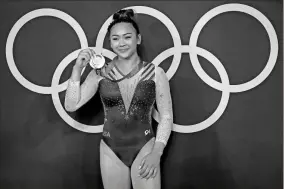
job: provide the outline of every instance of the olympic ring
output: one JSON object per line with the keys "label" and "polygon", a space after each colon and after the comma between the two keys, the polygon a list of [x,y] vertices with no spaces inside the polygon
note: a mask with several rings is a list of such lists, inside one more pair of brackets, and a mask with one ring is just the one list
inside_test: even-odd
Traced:
{"label": "olympic ring", "polygon": [[[202,16],[195,26],[189,41],[189,45],[182,45],[179,34],[175,26],[172,22],[166,15],[155,9],[144,6],[134,6],[125,8],[133,8],[137,13],[150,15],[160,20],[168,29],[173,39],[174,47],[166,50],[159,54],[152,62],[157,66],[165,59],[173,55],[173,61],[166,73],[168,78],[171,79],[178,69],[180,62],[182,53],[188,53],[194,69],[198,76],[207,84],[213,88],[222,92],[220,103],[214,113],[207,119],[199,123],[192,125],[182,125],[174,124],[173,131],[184,133],[191,133],[200,131],[209,127],[217,121],[224,112],[229,101],[230,93],[243,92],[252,89],[261,83],[269,76],[275,65],[278,54],[278,41],[276,33],[273,26],[267,18],[259,11],[247,5],[231,3],[219,6],[212,9]],[[198,37],[205,24],[214,17],[222,13],[231,11],[236,11],[246,13],[254,17],[263,25],[267,32],[269,37],[271,49],[269,58],[266,66],[262,72],[255,78],[247,83],[236,85],[230,85],[228,74],[220,61],[212,54],[206,50],[196,46]],[[54,105],[58,113],[64,121],[74,128],[84,132],[93,133],[97,133],[102,132],[103,124],[96,127],[92,127],[78,122],[72,118],[67,114],[60,101],[58,93],[67,89],[67,81],[59,85],[60,77],[64,70],[77,56],[80,49],[73,51],[62,60],[56,69],[52,79],[51,87],[44,87],[33,84],[24,78],[18,70],[14,61],[13,54],[13,46],[15,38],[18,32],[24,24],[34,18],[41,16],[51,16],[56,17],[65,21],[75,30],[79,38],[82,49],[88,47],[88,44],[85,33],[78,23],[69,15],[61,11],[53,9],[40,9],[30,12],[19,19],[12,28],[9,34],[6,45],[6,58],[10,71],[18,82],[29,90],[42,94],[51,94]],[[112,52],[103,48],[103,42],[107,31],[107,27],[111,21],[111,15],[102,26],[97,36],[96,47],[89,47],[106,57],[112,60],[116,55]],[[221,79],[221,84],[207,75],[200,65],[196,55],[204,56],[217,70]],[[159,122],[159,115],[156,109],[153,113],[153,118]]]}
{"label": "olympic ring", "polygon": [[[16,80],[22,85],[28,89],[34,92],[36,92],[42,94],[51,94],[53,89],[52,87],[44,87],[36,85],[32,83],[22,76],[22,75],[17,68],[14,60],[13,51],[14,40],[15,40],[17,34],[21,28],[25,24],[29,21],[35,18],[43,16],[50,16],[55,17],[61,19],[69,24],[75,31],[79,38],[80,42],[81,48],[87,48],[88,44],[86,36],[83,30],[76,20],[67,14],[61,11],[54,9],[50,9],[46,8],[48,9],[39,9],[32,11],[28,13],[22,17],[15,23],[10,32],[7,39],[6,48],[6,57],[9,68]],[[67,80],[65,83],[61,84],[61,91],[65,90],[67,87]]]}
{"label": "olympic ring", "polygon": [[[188,133],[197,132],[209,127],[210,126],[218,120],[224,112],[229,100],[230,93],[227,87],[222,92],[221,100],[218,107],[212,115],[208,118],[202,122],[197,124],[184,127],[184,125],[182,125],[174,124],[174,126],[173,130],[177,132],[186,133]],[[209,52],[204,49],[197,47],[192,47],[183,45],[179,50],[179,52],[187,52],[197,54],[202,56],[212,63],[215,68],[216,68],[220,75],[222,83],[226,84],[224,85],[229,85],[229,79],[227,73],[225,69],[219,60],[213,55]],[[158,61],[164,60],[159,57],[163,57],[163,53],[168,55],[169,56],[173,54],[174,52],[178,50],[174,48],[171,48],[160,54],[156,59],[160,60]],[[154,115],[154,119],[159,122],[160,120],[158,113],[155,108],[153,115]]]}
{"label": "olympic ring", "polygon": [[220,14],[225,12],[236,11],[246,13],[252,16],[258,20],[264,27],[269,36],[270,46],[271,47],[270,52],[269,58],[267,64],[261,73],[256,77],[247,83],[235,85],[231,85],[225,86],[214,80],[209,76],[207,74],[201,67],[196,54],[190,54],[190,58],[193,66],[199,77],[203,79],[204,82],[213,88],[222,91],[226,88],[228,88],[230,92],[234,92],[234,93],[247,91],[255,87],[264,81],[269,75],[273,69],[275,65],[277,59],[278,53],[278,41],[277,36],[272,24],[270,22],[262,13],[255,9],[249,6],[240,4],[228,4],[226,5],[222,5],[215,8],[209,11],[204,15],[202,16],[193,29],[189,44],[191,46],[196,46],[198,37],[202,29],[206,23],[214,17]]}

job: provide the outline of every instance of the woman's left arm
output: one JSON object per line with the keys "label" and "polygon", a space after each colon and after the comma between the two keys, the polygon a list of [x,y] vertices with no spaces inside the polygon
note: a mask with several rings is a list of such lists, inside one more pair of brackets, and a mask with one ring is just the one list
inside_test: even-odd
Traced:
{"label": "woman's left arm", "polygon": [[157,129],[156,141],[152,151],[158,153],[162,155],[165,146],[166,146],[172,130],[173,123],[173,119],[172,102],[170,90],[169,81],[163,69],[159,67],[157,67],[156,74],[156,101],[160,119]]}
{"label": "woman's left arm", "polygon": [[156,140],[152,150],[150,154],[149,154],[142,160],[140,168],[140,173],[141,177],[147,179],[151,177],[155,177],[157,170],[157,166],[159,166],[161,156],[170,136],[173,124],[173,119],[172,102],[170,90],[169,81],[163,69],[159,67],[156,67],[156,101],[160,119],[157,130]]}

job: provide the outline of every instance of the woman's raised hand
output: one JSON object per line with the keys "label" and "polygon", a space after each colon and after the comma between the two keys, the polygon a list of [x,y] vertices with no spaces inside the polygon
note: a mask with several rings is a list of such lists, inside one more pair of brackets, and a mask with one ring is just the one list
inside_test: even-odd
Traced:
{"label": "woman's raised hand", "polygon": [[95,54],[94,50],[90,49],[91,48],[88,48],[84,49],[80,51],[76,60],[75,66],[81,69],[83,69],[90,61],[93,56],[95,56]]}

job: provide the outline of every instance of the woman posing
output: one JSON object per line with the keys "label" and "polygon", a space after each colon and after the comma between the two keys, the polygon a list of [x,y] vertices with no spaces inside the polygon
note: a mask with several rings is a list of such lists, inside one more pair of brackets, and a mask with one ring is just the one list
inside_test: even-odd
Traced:
{"label": "woman posing", "polygon": [[[104,125],[101,143],[100,144],[100,165],[103,183],[105,189],[130,189],[132,184],[134,189],[157,189],[161,188],[160,169],[160,160],[172,130],[173,120],[172,103],[169,84],[167,77],[163,69],[151,63],[144,62],[137,52],[137,47],[141,42],[141,35],[137,24],[134,18],[134,11],[130,9],[117,11],[113,16],[113,20],[109,26],[108,31],[111,47],[117,55],[110,63],[106,64],[99,71],[94,69],[88,75],[85,81],[80,85],[81,74],[82,70],[89,62],[94,55],[94,51],[90,49],[85,49],[80,52],[78,56],[71,75],[66,93],[65,102],[65,109],[68,111],[75,111],[83,105],[94,96],[98,90],[104,109]],[[155,101],[161,118],[160,119],[155,137],[152,127],[152,112]]]}

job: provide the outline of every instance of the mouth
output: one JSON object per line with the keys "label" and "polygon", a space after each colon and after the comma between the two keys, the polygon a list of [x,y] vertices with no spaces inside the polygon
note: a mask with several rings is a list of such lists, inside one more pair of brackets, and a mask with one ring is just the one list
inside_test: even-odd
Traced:
{"label": "mouth", "polygon": [[119,49],[117,50],[121,53],[123,53],[129,50],[128,48],[126,49]]}

